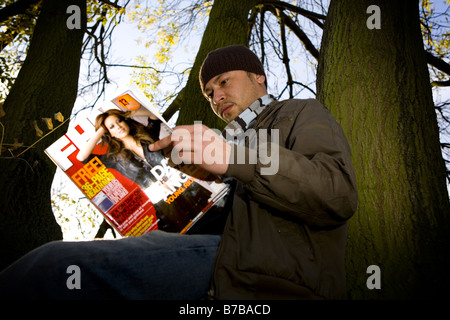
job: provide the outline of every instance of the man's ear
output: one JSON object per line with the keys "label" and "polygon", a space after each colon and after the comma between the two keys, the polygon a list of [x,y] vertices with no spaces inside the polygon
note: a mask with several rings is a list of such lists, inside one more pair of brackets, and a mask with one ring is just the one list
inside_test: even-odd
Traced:
{"label": "man's ear", "polygon": [[263,75],[255,74],[255,78],[258,83],[262,84],[264,83],[266,79],[265,75]]}

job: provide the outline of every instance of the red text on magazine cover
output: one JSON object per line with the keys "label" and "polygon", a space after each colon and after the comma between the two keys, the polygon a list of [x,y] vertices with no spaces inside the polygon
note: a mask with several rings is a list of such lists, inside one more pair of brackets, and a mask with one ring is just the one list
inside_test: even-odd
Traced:
{"label": "red text on magazine cover", "polygon": [[[111,225],[123,236],[137,236],[158,229],[157,220],[155,209],[148,197],[137,184],[121,175],[118,171],[105,167],[99,158],[95,157],[85,164],[76,159],[79,150],[79,146],[87,140],[85,135],[90,136],[88,131],[93,125],[89,123],[84,124],[78,124],[66,134],[60,138],[45,151],[53,160],[104,215]],[[95,154],[101,154],[107,151],[98,144],[95,150]]]}

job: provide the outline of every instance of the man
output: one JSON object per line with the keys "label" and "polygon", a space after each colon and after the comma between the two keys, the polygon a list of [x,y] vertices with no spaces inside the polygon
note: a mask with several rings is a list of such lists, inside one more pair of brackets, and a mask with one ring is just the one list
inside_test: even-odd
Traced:
{"label": "man", "polygon": [[[233,142],[226,142],[206,127],[184,126],[176,128],[173,135],[151,145],[150,150],[168,149],[182,161],[194,163],[213,173],[234,179],[230,203],[231,209],[221,238],[216,235],[183,235],[152,232],[144,236],[115,241],[99,241],[71,245],[54,243],[27,256],[0,276],[0,293],[4,282],[13,291],[20,291],[18,282],[29,284],[34,279],[32,290],[39,294],[43,291],[55,293],[57,281],[59,297],[91,298],[96,297],[155,298],[195,299],[209,296],[216,299],[337,299],[343,296],[345,288],[344,255],[348,220],[356,210],[357,196],[354,171],[350,159],[350,150],[340,127],[326,109],[315,100],[292,100],[277,102],[267,93],[265,72],[257,56],[244,46],[229,46],[211,52],[205,60],[200,71],[201,89],[210,102],[214,112],[228,123],[225,136]],[[69,292],[62,284],[69,275],[61,274],[63,265],[69,263],[79,266],[85,285],[78,293]],[[276,171],[267,173],[269,154],[277,154]],[[207,159],[206,149],[215,150],[214,161]],[[36,280],[37,268],[46,272],[43,280]],[[261,139],[261,132],[270,135],[270,139]],[[185,139],[175,139],[180,131]],[[241,155],[245,155],[247,160],[243,162]]]}
{"label": "man", "polygon": [[[240,127],[243,134],[250,128],[256,133],[264,129],[278,134],[280,141],[270,151],[279,153],[278,172],[268,175],[261,174],[267,163],[262,155],[257,154],[257,163],[239,163],[237,155],[244,154],[249,155],[256,150],[250,150],[247,146],[226,144],[218,138],[213,142],[226,145],[213,150],[225,150],[223,164],[197,164],[212,172],[237,180],[232,209],[225,228],[214,267],[211,295],[218,298],[234,299],[307,298],[342,298],[345,289],[344,257],[347,229],[346,221],[356,211],[357,199],[355,176],[350,157],[350,150],[342,130],[327,110],[315,100],[292,100],[277,102],[267,94],[265,73],[256,55],[243,46],[230,46],[211,52],[204,62],[200,72],[201,89],[210,102],[215,113],[235,131]],[[204,150],[206,145],[184,140],[172,142],[169,137],[156,143],[161,148],[172,144],[184,162],[193,162],[196,155]],[[262,146],[258,146],[258,153]]]}

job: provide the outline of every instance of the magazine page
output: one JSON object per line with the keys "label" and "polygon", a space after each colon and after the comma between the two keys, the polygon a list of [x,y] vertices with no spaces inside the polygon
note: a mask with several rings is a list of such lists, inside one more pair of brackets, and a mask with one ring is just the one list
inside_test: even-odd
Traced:
{"label": "magazine page", "polygon": [[111,103],[98,108],[90,117],[78,121],[67,133],[46,149],[47,154],[86,196],[105,217],[109,224],[123,236],[137,236],[155,230],[185,233],[218,201],[228,193],[228,186],[216,177],[200,170],[193,165],[173,166],[161,151],[154,152],[148,151],[148,144],[170,134],[172,129],[135,85],[130,87],[112,99]]}

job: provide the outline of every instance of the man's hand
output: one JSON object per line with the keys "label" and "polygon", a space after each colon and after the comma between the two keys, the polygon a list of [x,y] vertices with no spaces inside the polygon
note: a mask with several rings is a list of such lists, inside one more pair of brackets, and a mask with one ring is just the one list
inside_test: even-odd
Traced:
{"label": "man's hand", "polygon": [[189,164],[193,164],[215,175],[222,175],[227,171],[232,147],[214,130],[200,124],[175,127],[173,133],[149,146],[149,151],[156,151],[164,149],[166,155],[170,155],[172,161],[176,164],[184,163]]}
{"label": "man's hand", "polygon": [[158,117],[155,115],[149,110],[144,107],[142,107],[136,110],[130,111],[130,115],[129,116],[130,118],[137,117],[148,117],[153,120],[158,120]]}

